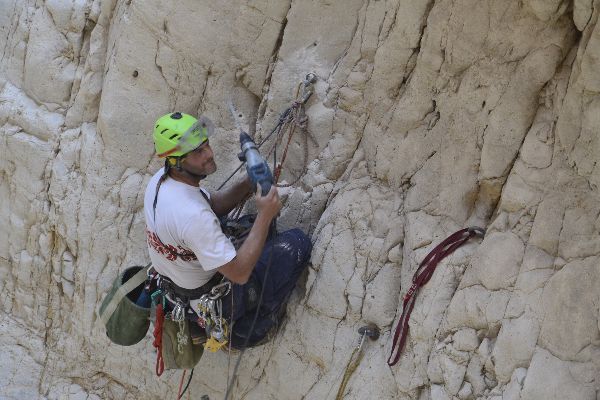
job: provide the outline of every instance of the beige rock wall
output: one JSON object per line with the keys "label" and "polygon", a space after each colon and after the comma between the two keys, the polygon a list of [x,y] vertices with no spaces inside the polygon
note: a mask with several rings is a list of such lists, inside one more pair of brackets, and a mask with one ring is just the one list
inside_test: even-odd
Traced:
{"label": "beige rock wall", "polygon": [[[310,165],[300,181],[286,192],[280,227],[300,226],[312,233],[314,247],[310,272],[290,301],[287,321],[273,342],[244,354],[234,399],[334,399],[361,325],[373,321],[383,330],[380,340],[366,344],[364,358],[348,384],[345,399],[493,400],[596,399],[600,392],[600,195],[600,74],[600,2],[596,0],[368,0],[243,1],[73,0],[0,0],[0,337],[0,397],[11,399],[175,399],[180,373],[154,377],[154,354],[149,339],[128,349],[109,344],[94,312],[118,270],[146,261],[142,196],[145,183],[160,164],[154,157],[150,133],[155,117],[175,109],[212,118],[220,134],[212,140],[220,170],[207,181],[214,188],[236,167],[236,131],[225,104],[232,97],[262,138],[293,99],[297,86],[308,72],[316,73],[315,93],[307,104],[308,138],[296,136],[283,180],[292,181],[303,171],[303,153],[306,146]],[[474,240],[444,261],[417,299],[404,355],[394,368],[385,363],[391,347],[390,334],[401,312],[401,300],[421,259],[452,231],[471,224],[487,228],[485,240]],[[235,357],[207,353],[196,368],[191,388],[194,397],[222,398]]]}

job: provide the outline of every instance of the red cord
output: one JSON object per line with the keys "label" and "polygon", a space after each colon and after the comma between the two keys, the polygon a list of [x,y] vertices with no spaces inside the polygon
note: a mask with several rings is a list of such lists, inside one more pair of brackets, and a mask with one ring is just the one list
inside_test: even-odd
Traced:
{"label": "red cord", "polygon": [[413,283],[403,298],[403,311],[393,336],[392,350],[387,362],[389,366],[393,366],[398,362],[407,338],[410,316],[414,307],[416,296],[420,288],[426,284],[431,278],[436,267],[441,260],[468,241],[472,237],[478,235],[483,236],[485,231],[477,227],[472,227],[458,231],[451,235],[433,249],[423,260],[416,271],[413,276]]}
{"label": "red cord", "polygon": [[162,337],[164,318],[164,313],[163,308],[161,303],[156,308],[156,319],[153,333],[154,337],[153,345],[157,350],[157,357],[155,369],[157,376],[161,376],[164,371],[164,364],[162,352]]}
{"label": "red cord", "polygon": [[178,392],[177,400],[180,400],[182,395],[182,389],[184,380],[186,373],[187,370],[183,370],[183,373],[180,382]]}

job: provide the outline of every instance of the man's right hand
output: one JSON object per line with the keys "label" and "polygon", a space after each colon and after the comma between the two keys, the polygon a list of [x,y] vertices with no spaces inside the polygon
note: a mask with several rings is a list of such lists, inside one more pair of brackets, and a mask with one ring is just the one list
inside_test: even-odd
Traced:
{"label": "man's right hand", "polygon": [[279,212],[282,206],[276,186],[272,186],[269,192],[265,197],[261,195],[261,188],[258,184],[255,197],[258,214],[249,234],[240,248],[238,249],[237,254],[231,261],[225,264],[218,269],[223,275],[233,282],[239,284],[245,284],[248,280],[256,263],[259,258],[264,247],[269,230],[270,225],[273,219]]}
{"label": "man's right hand", "polygon": [[264,196],[261,195],[261,188],[259,184],[257,184],[257,190],[255,196],[256,206],[259,214],[262,214],[270,219],[272,219],[278,214],[282,207],[282,205],[278,193],[277,188],[272,184],[270,191]]}

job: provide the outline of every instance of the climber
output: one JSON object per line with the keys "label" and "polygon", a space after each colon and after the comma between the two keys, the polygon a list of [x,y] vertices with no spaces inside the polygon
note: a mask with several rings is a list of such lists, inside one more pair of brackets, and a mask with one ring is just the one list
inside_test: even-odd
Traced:
{"label": "climber", "polygon": [[[222,301],[222,314],[233,326],[230,336],[232,347],[241,348],[246,341],[249,347],[262,344],[277,325],[285,310],[285,304],[299,276],[307,264],[312,246],[308,237],[298,228],[270,235],[270,228],[282,205],[275,185],[265,197],[246,178],[225,189],[210,193],[201,186],[203,179],[216,171],[217,167],[208,138],[208,128],[198,124],[197,118],[187,114],[175,112],[162,116],[155,124],[153,137],[157,155],[166,155],[165,164],[150,180],[146,189],[144,201],[147,240],[150,258],[162,288],[167,291],[167,299],[183,299],[188,307],[217,285],[222,285],[222,278],[232,283],[230,292]],[[225,216],[250,193],[255,191],[257,214],[244,241],[237,250],[232,241],[223,231],[219,218]],[[257,304],[268,264],[271,262],[261,302]],[[198,313],[197,325],[203,326],[203,313]],[[258,306],[258,317],[254,329],[250,329]],[[186,140],[185,149],[179,144]]]}

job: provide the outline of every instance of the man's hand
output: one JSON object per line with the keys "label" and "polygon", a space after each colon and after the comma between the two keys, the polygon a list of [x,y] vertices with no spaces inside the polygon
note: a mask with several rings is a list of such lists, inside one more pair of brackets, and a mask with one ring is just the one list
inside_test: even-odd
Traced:
{"label": "man's hand", "polygon": [[255,196],[256,206],[259,214],[262,214],[270,220],[271,220],[278,214],[282,207],[282,206],[277,189],[273,184],[269,192],[266,196],[261,196],[261,188],[259,184],[257,184],[257,188]]}
{"label": "man's hand", "polygon": [[262,251],[273,219],[279,212],[282,206],[276,186],[272,186],[269,192],[266,196],[261,196],[261,187],[257,184],[256,199],[256,204],[258,211],[257,217],[252,227],[248,236],[237,252],[237,256],[232,260],[219,268],[219,272],[233,282],[239,284],[243,284],[247,282],[258,259]]}

